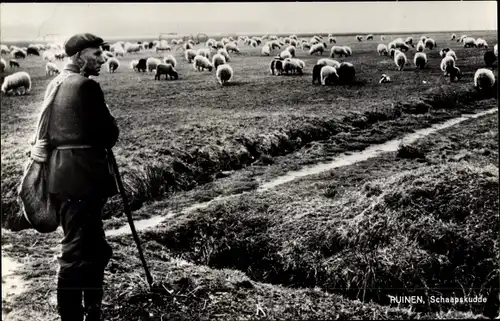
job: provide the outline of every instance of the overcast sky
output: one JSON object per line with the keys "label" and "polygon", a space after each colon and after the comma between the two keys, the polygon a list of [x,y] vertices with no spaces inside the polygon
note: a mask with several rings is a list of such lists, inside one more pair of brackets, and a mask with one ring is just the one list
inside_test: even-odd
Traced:
{"label": "overcast sky", "polygon": [[59,4],[43,3],[2,3],[0,8],[1,34],[2,39],[20,39],[33,40],[42,37],[46,34],[59,34],[64,37],[80,32],[91,32],[103,37],[138,36],[157,36],[161,33],[176,32],[183,34],[200,33],[289,33],[312,32],[343,33],[436,31],[497,30],[497,1],[491,1],[432,1],[416,2],[381,2],[299,3],[295,2],[281,3],[115,3],[63,3]]}

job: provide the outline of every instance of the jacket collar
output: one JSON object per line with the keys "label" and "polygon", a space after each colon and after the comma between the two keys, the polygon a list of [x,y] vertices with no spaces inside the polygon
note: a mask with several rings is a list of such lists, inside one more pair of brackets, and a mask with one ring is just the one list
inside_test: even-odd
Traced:
{"label": "jacket collar", "polygon": [[79,66],[73,63],[69,63],[64,67],[64,71],[65,70],[76,73],[80,73],[80,69]]}

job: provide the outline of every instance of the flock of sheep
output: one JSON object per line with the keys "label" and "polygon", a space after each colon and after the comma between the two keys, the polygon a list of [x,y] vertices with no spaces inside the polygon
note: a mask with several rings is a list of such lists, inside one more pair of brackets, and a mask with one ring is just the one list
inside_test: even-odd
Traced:
{"label": "flock of sheep", "polygon": [[[123,57],[127,54],[134,54],[150,50],[156,52],[183,50],[184,59],[196,70],[201,72],[206,70],[210,72],[215,69],[216,78],[221,85],[225,85],[233,79],[234,70],[229,64],[231,54],[240,54],[239,43],[255,48],[262,45],[261,56],[273,56],[270,66],[271,75],[304,74],[305,62],[295,57],[298,50],[308,51],[309,55],[321,55],[328,48],[328,44],[332,45],[328,58],[320,58],[312,69],[312,84],[319,83],[325,85],[353,83],[356,74],[354,65],[348,62],[340,62],[329,58],[353,56],[352,49],[348,46],[340,46],[333,35],[329,34],[326,42],[321,35],[314,35],[310,40],[300,39],[295,35],[284,37],[271,36],[255,37],[239,36],[236,40],[231,37],[223,38],[219,41],[211,38],[206,41],[204,47],[195,50],[195,40],[172,39],[169,44],[166,40],[133,43],[120,41],[104,47],[103,55],[109,73],[115,73],[120,66],[119,57]],[[10,55],[9,68],[20,68],[19,60],[31,55],[40,56],[47,61],[45,68],[47,76],[57,75],[60,71],[53,61],[66,59],[62,44],[32,44],[25,48],[1,45],[1,55]],[[130,61],[130,68],[136,72],[154,73],[154,79],[159,80],[163,74],[166,79],[176,80],[180,77],[176,69],[177,61],[173,55],[169,54],[161,60],[153,56]],[[393,40],[387,45],[379,43],[376,50],[380,56],[391,56],[398,70],[403,70],[408,61],[406,54],[410,49],[415,47],[412,36],[404,40],[400,38]],[[18,71],[4,78],[1,89],[4,94],[11,92],[20,95],[31,90],[31,78],[26,71]],[[489,51],[487,42],[480,38],[475,39],[464,35],[458,38],[454,33],[450,39],[463,43],[464,48],[482,48],[487,49],[484,56],[486,66],[491,67],[498,57],[497,44],[493,51]],[[444,48],[439,51],[442,60],[440,66],[445,76],[449,76],[451,81],[460,80],[462,76],[460,69],[456,66],[457,54],[449,48]],[[424,68],[428,62],[427,54],[423,51],[438,48],[435,39],[422,36],[417,43],[413,62],[416,68]],[[485,68],[481,68],[476,71],[474,78],[474,85],[478,90],[489,89],[497,84],[493,72]],[[357,41],[374,40],[371,34],[364,37],[360,35],[356,36]],[[378,83],[391,83],[390,77],[383,74]],[[0,64],[0,72],[4,72],[7,64],[2,56]],[[382,36],[380,40],[384,41],[386,37]]]}

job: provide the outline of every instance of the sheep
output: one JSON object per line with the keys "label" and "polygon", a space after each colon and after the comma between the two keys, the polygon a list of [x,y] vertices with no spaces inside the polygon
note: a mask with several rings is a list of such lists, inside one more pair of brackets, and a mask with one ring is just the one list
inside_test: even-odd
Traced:
{"label": "sheep", "polygon": [[130,63],[130,68],[134,71],[136,71],[136,68],[139,62],[139,60],[132,60]]}
{"label": "sheep", "polygon": [[[65,56],[66,58],[67,56],[65,52],[61,50],[61,51],[55,53],[54,55],[57,60],[64,60]],[[105,52],[111,54],[112,56],[113,54],[109,52]]]}
{"label": "sheep", "polygon": [[125,49],[126,53],[133,53],[140,52],[142,46],[138,44],[127,44],[124,49]]}
{"label": "sheep", "polygon": [[19,68],[20,67],[19,62],[13,59],[12,58],[9,62],[9,64],[10,68],[14,68],[15,67]]}
{"label": "sheep", "polygon": [[290,42],[290,46],[293,46],[295,49],[298,45],[298,42],[296,40],[292,39]]}
{"label": "sheep", "polygon": [[5,71],[6,65],[7,65],[5,60],[2,58],[0,58],[0,72],[4,73],[3,72]]}
{"label": "sheep", "polygon": [[452,57],[455,61],[457,61],[457,57],[454,51],[452,50],[448,50],[450,51],[446,52],[445,57],[448,56]]}
{"label": "sheep", "polygon": [[292,57],[295,57],[295,47],[291,46],[287,47],[286,50],[290,53]]}
{"label": "sheep", "polygon": [[319,54],[318,53],[322,55],[324,50],[324,48],[323,44],[319,43],[317,43],[310,48],[309,53],[310,55],[317,54]]}
{"label": "sheep", "polygon": [[147,58],[146,63],[148,73],[154,71],[158,65],[162,63],[158,58],[150,57],[151,58]]}
{"label": "sheep", "polygon": [[456,39],[456,35],[453,33],[451,36],[451,40],[455,40]]}
{"label": "sheep", "polygon": [[428,38],[424,35],[425,36],[421,36],[419,41],[422,41],[420,42],[425,43],[427,39]]}
{"label": "sheep", "polygon": [[278,75],[281,75],[283,71],[283,61],[276,59],[275,59],[271,62],[270,67],[270,71],[272,75],[275,75],[275,71],[277,76]]}
{"label": "sheep", "polygon": [[402,71],[407,61],[406,55],[402,52],[400,51],[396,51],[394,55],[394,61],[399,71]]}
{"label": "sheep", "polygon": [[210,59],[210,49],[206,48],[201,48],[197,50],[196,55],[204,56],[205,57],[209,59]]}
{"label": "sheep", "polygon": [[167,63],[161,63],[156,66],[155,73],[155,80],[160,80],[161,76],[161,75],[165,75],[165,80],[166,80],[170,77],[171,80],[177,80],[178,78],[178,73],[172,65]]}
{"label": "sheep", "polygon": [[336,69],[338,77],[339,83],[344,84],[348,84],[353,82],[355,78],[355,70],[354,65],[348,62],[342,62],[339,67],[340,68]]}
{"label": "sheep", "polygon": [[356,38],[358,41],[359,42],[361,42],[363,38],[363,36],[359,35],[357,35]]}
{"label": "sheep", "polygon": [[233,70],[231,66],[227,64],[222,64],[217,67],[216,72],[216,77],[219,83],[223,86],[227,83],[230,82],[233,76]]}
{"label": "sheep", "polygon": [[390,57],[394,58],[394,55],[396,51],[397,50],[393,48],[389,50],[389,53]]}
{"label": "sheep", "polygon": [[455,80],[455,79],[459,80],[462,78],[462,74],[459,68],[455,66],[448,66],[447,69],[447,73],[448,73],[450,78],[450,82],[456,81]]}
{"label": "sheep", "polygon": [[371,34],[367,35],[366,40],[373,40],[373,36],[374,35]]}
{"label": "sheep", "polygon": [[289,71],[293,73],[302,74],[303,74],[303,71],[302,70],[304,66],[304,62],[297,59],[292,59],[288,58],[284,60],[283,65],[283,70],[287,75]]}
{"label": "sheep", "polygon": [[271,50],[277,49],[281,49],[281,45],[276,41],[270,41],[265,44],[270,47]]}
{"label": "sheep", "polygon": [[498,44],[495,44],[494,48],[494,52],[495,56],[499,57],[498,56]]}
{"label": "sheep", "polygon": [[56,58],[55,59],[55,54],[51,51],[45,51],[42,56],[44,61],[45,60],[46,60],[50,62],[54,61]]}
{"label": "sheep", "polygon": [[22,59],[26,58],[27,54],[21,49],[14,49],[16,50],[11,51],[11,55],[12,57],[18,59],[16,58],[20,58]]}
{"label": "sheep", "polygon": [[347,54],[347,56],[351,56],[352,55],[352,51],[350,47],[348,46],[344,46],[342,47]]}
{"label": "sheep", "polygon": [[113,73],[117,70],[120,65],[120,63],[117,58],[113,57],[112,57],[108,59],[107,63],[108,69],[108,73]]}
{"label": "sheep", "polygon": [[28,56],[33,55],[40,56],[39,50],[38,48],[31,45],[27,48],[27,54]]}
{"label": "sheep", "polygon": [[110,47],[110,51],[114,53],[116,57],[121,56],[123,57],[125,53],[125,51],[121,45],[119,45],[115,44],[115,45]]}
{"label": "sheep", "polygon": [[449,74],[447,70],[449,66],[450,67],[454,67],[455,65],[455,60],[450,56],[445,56],[442,60],[440,64],[440,68],[444,73],[445,76]]}
{"label": "sheep", "polygon": [[[103,52],[102,54],[108,58],[115,57],[115,56],[112,52],[108,51],[103,51]],[[57,56],[56,57],[57,59]]]}
{"label": "sheep", "polygon": [[45,67],[46,72],[46,76],[49,76],[53,74],[55,75],[60,73],[60,71],[58,67],[53,63],[48,61]]}
{"label": "sheep", "polygon": [[166,55],[168,56],[164,57],[163,62],[166,64],[170,64],[175,68],[177,64],[175,57],[172,55]]}
{"label": "sheep", "polygon": [[425,53],[421,52],[417,52],[414,57],[414,63],[416,67],[416,69],[421,68],[419,69],[423,69],[427,63],[427,57]]}
{"label": "sheep", "polygon": [[326,65],[334,67],[337,69],[340,67],[340,63],[338,61],[326,58],[322,58],[317,61],[317,65]]}
{"label": "sheep", "polygon": [[481,38],[477,38],[476,41],[477,48],[483,48],[488,49],[488,45],[486,41],[485,40]]}
{"label": "sheep", "polygon": [[474,76],[474,87],[476,90],[483,91],[487,91],[492,90],[496,83],[495,77],[492,71],[488,69],[484,68],[479,68],[476,72]]}
{"label": "sheep", "polygon": [[330,57],[334,58],[336,53],[339,57],[346,56],[346,58],[349,54],[345,48],[346,47],[334,46],[333,46],[330,51]]}
{"label": "sheep", "polygon": [[1,87],[2,94],[8,94],[11,90],[17,95],[23,95],[30,92],[31,88],[31,79],[28,73],[24,71],[20,71],[5,77],[5,78],[3,83]]}
{"label": "sheep", "polygon": [[441,49],[439,53],[442,59],[443,58],[447,55],[445,54],[451,50],[450,48],[444,48],[442,49]]}
{"label": "sheep", "polygon": [[229,62],[230,61],[230,57],[228,53],[225,49],[222,48],[218,50],[217,53],[223,55],[226,60],[226,62]]}
{"label": "sheep", "polygon": [[468,37],[463,40],[464,45],[464,49],[465,48],[477,47],[476,40],[474,38]]}
{"label": "sheep", "polygon": [[10,49],[5,45],[0,45],[0,54],[8,54],[10,53]]}
{"label": "sheep", "polygon": [[250,40],[249,46],[250,45],[252,47],[256,48],[258,46],[258,42],[254,40]]}
{"label": "sheep", "polygon": [[211,38],[207,40],[205,44],[206,47],[214,47],[216,45],[217,41],[215,39]]}
{"label": "sheep", "polygon": [[287,58],[291,58],[292,56],[292,54],[287,50],[283,50],[285,51],[280,52],[276,57],[279,59],[283,60]]}
{"label": "sheep", "polygon": [[388,54],[388,49],[386,45],[384,44],[379,44],[377,47],[377,51],[379,55],[380,56],[384,55],[387,56]]}
{"label": "sheep", "polygon": [[270,49],[269,45],[264,45],[261,50],[261,55],[265,56],[269,56],[271,51],[271,47]]}
{"label": "sheep", "polygon": [[402,51],[408,51],[409,49],[408,45],[400,38],[397,38],[389,43],[388,48],[389,49],[399,49]]}
{"label": "sheep", "polygon": [[226,63],[226,60],[224,56],[220,54],[215,54],[212,58],[212,64],[216,70],[218,66]]}
{"label": "sheep", "polygon": [[431,50],[435,47],[437,47],[435,40],[431,38],[427,38],[425,41],[425,48],[427,48]]}
{"label": "sheep", "polygon": [[197,55],[196,51],[192,49],[189,49],[184,52],[185,59],[186,59],[188,63],[191,63],[196,56]]}
{"label": "sheep", "polygon": [[334,67],[328,66],[323,66],[323,68],[321,68],[320,73],[321,83],[323,86],[328,85],[335,83],[338,79],[339,78],[337,72],[337,71]]}
{"label": "sheep", "polygon": [[307,50],[311,49],[311,45],[307,42],[304,42],[301,44],[302,50]]}
{"label": "sheep", "polygon": [[385,74],[382,74],[382,76],[379,81],[379,84],[386,83],[390,83],[391,81],[390,77]]}
{"label": "sheep", "polygon": [[236,43],[232,42],[226,44],[224,49],[228,52],[230,52],[239,53],[240,51]]}
{"label": "sheep", "polygon": [[207,70],[212,71],[213,67],[212,63],[206,57],[199,55],[197,55],[194,59],[193,64],[193,68],[198,71],[202,71],[205,69],[209,69]]}
{"label": "sheep", "polygon": [[194,45],[189,42],[188,42],[184,44],[183,45],[183,49],[186,50],[193,49],[194,47]]}
{"label": "sheep", "polygon": [[332,37],[328,37],[328,40],[330,44],[332,43],[336,43],[336,38]]}
{"label": "sheep", "polygon": [[171,51],[171,47],[167,44],[163,43],[158,44],[155,48],[155,50],[157,53],[161,51]]}
{"label": "sheep", "polygon": [[425,46],[423,42],[421,41],[419,41],[417,45],[416,50],[419,52],[423,52],[425,48]]}
{"label": "sheep", "polygon": [[484,55],[484,58],[485,64],[487,67],[491,67],[496,60],[497,59],[494,53],[495,52],[490,51],[486,51]]}
{"label": "sheep", "polygon": [[410,46],[414,47],[413,42],[413,38],[410,36],[406,38],[405,43],[407,45],[412,45]]}
{"label": "sheep", "polygon": [[136,68],[139,73],[139,71],[146,72],[147,70],[147,59],[143,58],[142,58],[138,60],[138,63],[135,68]]}
{"label": "sheep", "polygon": [[313,86],[316,82],[320,83],[321,81],[321,69],[327,65],[322,64],[318,64],[313,67],[312,85],[313,83]]}
{"label": "sheep", "polygon": [[385,36],[381,35],[380,37],[381,41],[384,41],[385,40]]}
{"label": "sheep", "polygon": [[459,42],[463,42],[467,37],[467,35],[463,35],[458,39],[457,40],[457,44]]}

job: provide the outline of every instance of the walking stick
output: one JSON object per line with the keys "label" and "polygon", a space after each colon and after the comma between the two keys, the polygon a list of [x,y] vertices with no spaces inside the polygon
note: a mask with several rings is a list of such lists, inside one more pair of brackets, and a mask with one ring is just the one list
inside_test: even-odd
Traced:
{"label": "walking stick", "polygon": [[131,229],[134,240],[137,246],[140,258],[145,271],[146,276],[150,289],[152,289],[153,280],[144,257],[139,238],[136,231],[132,217],[131,211],[129,207],[128,201],[118,169],[117,163],[113,153],[111,149],[108,149],[108,156],[110,160],[116,181],[123,201],[124,209],[126,215]]}

